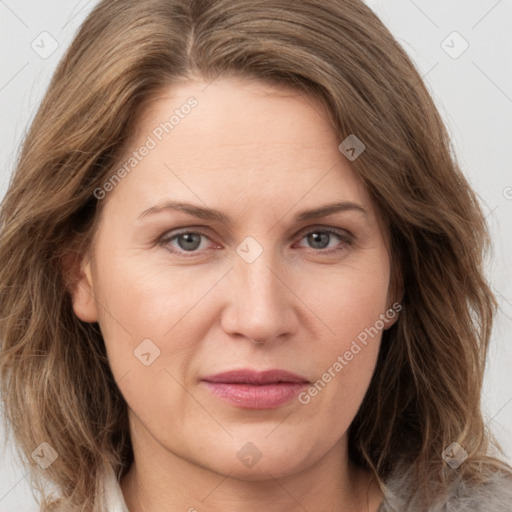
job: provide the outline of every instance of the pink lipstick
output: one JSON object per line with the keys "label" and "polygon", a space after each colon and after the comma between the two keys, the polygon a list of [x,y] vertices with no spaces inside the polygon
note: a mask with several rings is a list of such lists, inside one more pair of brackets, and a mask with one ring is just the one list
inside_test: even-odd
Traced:
{"label": "pink lipstick", "polygon": [[287,371],[278,369],[263,371],[257,371],[249,369],[241,369],[221,373],[203,378],[202,381],[213,394],[225,401],[237,407],[248,409],[272,409],[277,408],[294,398],[302,389],[309,385],[309,381],[303,377]]}

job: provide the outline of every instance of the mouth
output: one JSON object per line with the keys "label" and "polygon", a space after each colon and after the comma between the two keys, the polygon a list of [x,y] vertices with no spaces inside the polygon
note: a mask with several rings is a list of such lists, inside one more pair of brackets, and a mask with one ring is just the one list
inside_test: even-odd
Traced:
{"label": "mouth", "polygon": [[247,409],[275,409],[290,401],[302,390],[310,384],[307,379],[299,375],[283,370],[256,371],[248,369],[240,369],[221,373],[203,378],[202,382],[212,394],[236,407]]}

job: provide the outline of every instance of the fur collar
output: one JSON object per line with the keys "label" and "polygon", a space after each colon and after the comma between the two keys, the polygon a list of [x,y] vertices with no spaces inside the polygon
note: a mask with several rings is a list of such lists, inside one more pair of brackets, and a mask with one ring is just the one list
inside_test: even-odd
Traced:
{"label": "fur collar", "polygon": [[418,506],[417,491],[413,486],[409,471],[398,470],[386,481],[385,498],[378,512],[512,512],[512,475],[499,471],[492,473],[487,469],[485,484],[476,484],[458,479],[452,484],[444,498],[440,496],[437,502],[432,504],[426,509],[422,509]]}

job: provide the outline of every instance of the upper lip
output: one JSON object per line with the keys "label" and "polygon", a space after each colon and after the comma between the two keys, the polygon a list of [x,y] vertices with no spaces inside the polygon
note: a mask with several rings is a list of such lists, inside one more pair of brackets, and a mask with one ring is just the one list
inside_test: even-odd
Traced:
{"label": "upper lip", "polygon": [[218,374],[205,377],[201,380],[216,383],[242,383],[258,385],[283,382],[300,383],[305,383],[309,381],[301,376],[285,370],[279,369],[274,369],[262,371],[247,369],[240,369],[223,372]]}

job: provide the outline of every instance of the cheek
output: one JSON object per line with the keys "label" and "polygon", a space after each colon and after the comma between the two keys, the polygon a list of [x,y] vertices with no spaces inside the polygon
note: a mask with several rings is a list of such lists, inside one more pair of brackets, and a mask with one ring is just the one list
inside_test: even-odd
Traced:
{"label": "cheek", "polygon": [[177,269],[173,271],[160,265],[153,266],[144,264],[144,258],[129,258],[112,255],[105,262],[97,276],[97,282],[101,284],[97,291],[98,300],[100,304],[100,324],[111,365],[118,375],[122,375],[128,371],[140,371],[145,362],[151,361],[152,374],[164,368],[171,368],[177,373],[176,377],[183,377],[184,370],[198,344],[204,336],[202,330],[204,326],[197,313],[201,308],[201,301],[219,278],[219,272],[201,273],[197,270]]}
{"label": "cheek", "polygon": [[[344,266],[322,275],[312,276],[303,290],[305,301],[318,316],[327,329],[325,337],[341,344],[341,346],[355,337],[367,328],[372,327],[387,308],[389,280],[390,276],[388,266],[383,264],[387,260],[383,259],[383,263],[358,267],[360,268]],[[331,347],[332,343],[325,345]]]}
{"label": "cheek", "polygon": [[326,435],[333,441],[347,431],[363,400],[375,369],[379,350],[382,331],[375,327],[376,321],[372,315],[367,315],[364,319],[351,317],[349,322],[337,325],[341,334],[334,342],[317,344],[314,351],[310,351],[310,364],[316,371],[311,383],[298,397],[298,401],[307,411],[306,415],[318,424],[319,429],[323,428],[323,424],[330,426]]}
{"label": "cheek", "polygon": [[[202,278],[194,277],[187,271],[172,271],[155,266],[151,270],[128,259],[113,258],[98,278],[102,284],[99,295],[103,306],[100,324],[107,350],[107,354],[114,377],[121,392],[132,410],[146,423],[153,417],[161,419],[163,424],[169,429],[173,421],[164,411],[180,411],[184,414],[190,414],[190,408],[194,406],[182,386],[187,380],[200,344],[205,336],[204,331],[205,325],[198,313],[201,309],[201,299],[212,286],[214,275],[206,275]],[[153,425],[152,429],[158,430],[159,426]]]}
{"label": "cheek", "polygon": [[308,303],[317,312],[326,328],[326,334],[311,353],[311,364],[316,370],[315,379],[312,386],[299,397],[299,401],[321,417],[329,416],[339,427],[341,433],[347,428],[355,415],[364,397],[375,368],[384,324],[382,318],[386,314],[389,277],[389,273],[384,265],[371,271],[346,271],[335,273],[324,284],[324,293],[320,293],[319,282],[312,289]]}

